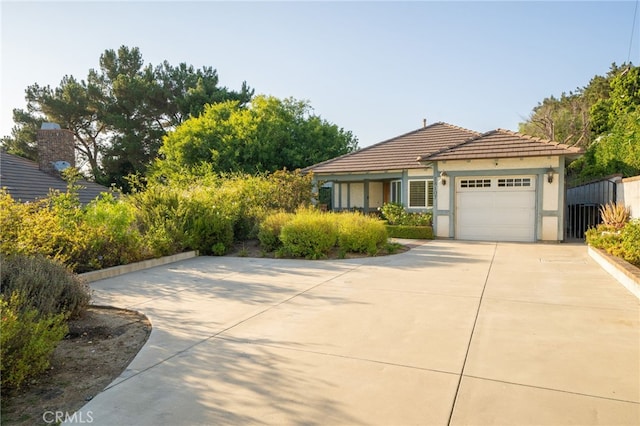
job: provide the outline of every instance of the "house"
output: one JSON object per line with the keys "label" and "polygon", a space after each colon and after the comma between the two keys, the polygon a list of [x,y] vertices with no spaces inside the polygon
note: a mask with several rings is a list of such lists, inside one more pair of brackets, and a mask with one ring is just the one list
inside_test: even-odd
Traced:
{"label": "house", "polygon": [[[74,136],[70,131],[61,129],[57,124],[49,123],[44,123],[37,135],[38,163],[0,150],[0,187],[5,189],[16,201],[29,202],[44,198],[49,194],[50,190],[58,190],[64,193],[67,189],[67,182],[62,179],[60,172],[63,168],[75,166]],[[78,192],[81,204],[87,204],[104,192],[111,192],[110,188],[85,180],[80,180],[76,183],[82,188]]]}
{"label": "house", "polygon": [[332,210],[355,209],[370,213],[389,201],[403,204],[408,211],[419,212],[432,211],[434,232],[437,237],[470,240],[509,241],[562,241],[564,236],[565,169],[567,162],[582,155],[580,149],[502,129],[482,133],[439,122],[351,153],[305,168],[314,173],[314,179],[331,188],[331,206]]}

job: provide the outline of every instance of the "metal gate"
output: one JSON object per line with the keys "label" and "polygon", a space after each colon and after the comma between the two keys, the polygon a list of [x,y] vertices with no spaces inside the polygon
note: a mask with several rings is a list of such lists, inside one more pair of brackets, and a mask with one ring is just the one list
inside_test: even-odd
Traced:
{"label": "metal gate", "polygon": [[567,209],[566,216],[565,239],[585,239],[585,233],[588,229],[596,226],[602,222],[600,214],[600,206],[616,201],[617,184],[609,180],[603,180],[573,187],[567,189],[566,200]]}

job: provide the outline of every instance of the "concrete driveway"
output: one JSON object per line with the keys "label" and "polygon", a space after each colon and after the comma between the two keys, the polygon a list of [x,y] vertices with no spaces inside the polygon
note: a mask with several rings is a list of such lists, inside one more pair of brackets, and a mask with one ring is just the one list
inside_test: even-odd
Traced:
{"label": "concrete driveway", "polygon": [[151,319],[154,328],[146,344],[124,374],[80,410],[97,425],[291,424],[482,425],[640,424],[640,309],[638,300],[606,273],[587,254],[586,246],[444,241],[429,241],[401,255],[351,260],[315,261],[214,257],[201,257],[93,283],[95,302],[141,311]]}

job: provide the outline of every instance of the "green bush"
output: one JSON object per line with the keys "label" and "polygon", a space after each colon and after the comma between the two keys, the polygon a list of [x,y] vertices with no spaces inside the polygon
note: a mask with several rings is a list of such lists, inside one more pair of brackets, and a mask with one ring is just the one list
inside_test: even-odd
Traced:
{"label": "green bush", "polygon": [[284,225],[292,219],[293,214],[281,211],[280,212],[276,212],[269,215],[260,223],[258,237],[262,250],[269,252],[274,251],[282,247],[282,243],[280,239],[280,234]]}
{"label": "green bush", "polygon": [[37,375],[48,368],[50,357],[54,350],[57,343],[67,334],[68,330],[64,314],[52,314],[43,316],[34,308],[25,303],[25,297],[17,292],[8,297],[0,296],[0,311],[2,331],[0,335],[0,375],[2,388],[18,388],[27,378]]}
{"label": "green bush", "polygon": [[85,208],[80,228],[84,235],[84,244],[77,247],[73,256],[77,264],[75,271],[82,272],[131,263],[153,257],[152,251],[144,246],[143,239],[136,222],[136,211],[132,203],[116,199],[110,194],[104,194]]}
{"label": "green bush", "polygon": [[339,233],[338,240],[338,246],[341,253],[353,252],[354,253],[366,253],[370,255],[375,255],[388,240],[387,231],[382,221],[357,213],[342,213],[334,216],[338,221],[338,229]]}
{"label": "green bush", "polygon": [[612,247],[619,245],[621,241],[621,232],[612,226],[601,224],[595,228],[591,228],[586,231],[585,236],[586,242],[593,247],[606,250]]}
{"label": "green bush", "polygon": [[206,197],[206,193],[203,192],[199,194],[191,194],[190,198],[184,201],[181,207],[181,216],[185,238],[185,243],[186,247],[198,251],[202,254],[224,255],[233,244],[234,239],[233,228],[234,223],[232,218],[220,207],[214,204],[212,199]]}
{"label": "green bush", "polygon": [[78,207],[72,207],[64,208],[55,202],[57,195],[53,194],[50,198],[31,203],[23,204],[11,199],[5,199],[4,207],[11,222],[2,228],[2,254],[20,254],[30,256],[40,254],[74,267],[77,262],[73,255],[75,250],[83,244],[84,233],[79,231],[77,219],[79,215]]}
{"label": "green bush", "polygon": [[627,224],[622,231],[622,241],[621,245],[624,253],[623,257],[628,262],[640,267],[640,219],[636,219],[627,223]]}
{"label": "green bush", "polygon": [[589,229],[586,233],[586,242],[593,247],[602,249],[615,256],[619,257],[636,266],[640,267],[640,220],[636,219],[629,222],[620,230],[616,229],[614,226],[601,224],[596,228]]}
{"label": "green bush", "polygon": [[179,216],[179,208],[186,197],[184,191],[171,187],[159,185],[152,185],[127,197],[127,202],[132,205],[136,215],[136,223],[142,237],[143,245],[155,257],[170,255],[184,250],[184,232]]}
{"label": "green bush", "polygon": [[410,239],[432,239],[434,238],[432,226],[416,226],[394,225],[387,225],[386,228],[389,236],[393,238]]}
{"label": "green bush", "polygon": [[432,226],[432,212],[420,213],[411,213],[407,212],[402,204],[396,203],[385,203],[380,209],[382,216],[387,222],[390,225],[422,226]]}
{"label": "green bush", "polygon": [[403,205],[399,203],[385,203],[380,209],[383,218],[391,225],[397,225],[401,224],[406,213]]}
{"label": "green bush", "polygon": [[282,227],[280,238],[283,245],[281,251],[282,254],[290,255],[296,257],[303,257],[311,259],[317,259],[326,257],[332,248],[335,247],[338,239],[338,227],[334,215],[329,213],[323,213],[309,209],[304,209],[298,211],[294,217]]}
{"label": "green bush", "polygon": [[0,253],[7,255],[19,254],[28,256],[41,255],[63,263],[76,272],[83,272],[176,253],[189,249],[197,250],[204,254],[224,254],[232,245],[234,239],[243,240],[257,237],[259,225],[270,211],[279,210],[292,212],[301,205],[309,204],[313,194],[312,175],[284,171],[255,175],[238,174],[220,175],[212,173],[180,175],[178,180],[152,183],[145,187],[132,181],[133,194],[118,197],[104,196],[85,207],[78,202],[77,189],[71,182],[66,193],[53,193],[42,201],[24,204],[15,201],[4,191],[0,190]]}
{"label": "green bush", "polygon": [[19,293],[25,297],[25,303],[38,311],[40,315],[67,314],[71,317],[76,317],[82,314],[90,302],[90,290],[87,284],[63,265],[39,255],[35,256],[14,255],[8,256],[0,255],[0,261],[2,265],[1,288],[2,295],[8,298],[14,293]]}

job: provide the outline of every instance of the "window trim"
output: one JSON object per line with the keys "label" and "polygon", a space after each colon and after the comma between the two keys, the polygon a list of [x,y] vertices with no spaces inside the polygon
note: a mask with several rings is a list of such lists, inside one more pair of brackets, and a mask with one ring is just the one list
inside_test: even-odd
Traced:
{"label": "window trim", "polygon": [[[397,203],[402,204],[402,180],[392,180],[390,182],[389,201],[392,203]],[[397,187],[395,191],[394,190],[394,186],[397,185]],[[394,195],[396,196],[395,198],[394,200]]]}
{"label": "window trim", "polygon": [[[410,179],[408,182],[408,195],[407,208],[433,208],[434,196],[434,190],[433,179],[428,179]],[[411,190],[413,182],[425,182],[425,192],[424,197],[425,201],[425,205],[411,205]]]}

